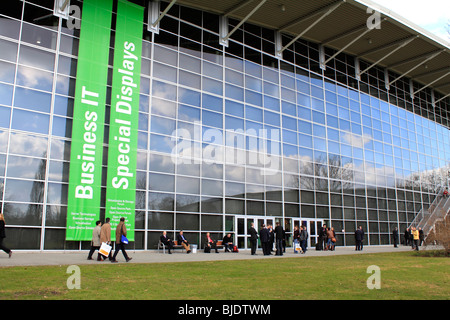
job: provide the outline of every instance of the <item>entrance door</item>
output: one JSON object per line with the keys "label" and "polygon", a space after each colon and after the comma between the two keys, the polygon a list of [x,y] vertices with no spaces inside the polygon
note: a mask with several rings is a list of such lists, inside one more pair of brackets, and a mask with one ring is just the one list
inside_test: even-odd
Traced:
{"label": "entrance door", "polygon": [[293,219],[293,223],[294,227],[296,226],[300,228],[300,226],[306,226],[308,234],[309,235],[307,243],[307,247],[313,247],[318,242],[319,232],[320,229],[323,224],[323,220],[313,219]]}
{"label": "entrance door", "polygon": [[[238,248],[243,249],[251,249],[250,239],[250,235],[248,234],[248,230],[251,226],[252,223],[254,223],[254,227],[259,235],[259,230],[261,229],[263,224],[267,226],[268,225],[274,225],[274,218],[257,216],[236,216],[237,236],[237,244]],[[261,247],[260,241],[258,241],[258,246]]]}

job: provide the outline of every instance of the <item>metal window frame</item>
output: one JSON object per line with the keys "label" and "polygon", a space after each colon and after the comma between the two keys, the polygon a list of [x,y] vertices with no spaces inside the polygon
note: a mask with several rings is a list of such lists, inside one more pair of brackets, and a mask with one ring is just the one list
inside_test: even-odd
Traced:
{"label": "metal window frame", "polygon": [[69,14],[70,0],[54,0],[54,4],[53,15],[64,19],[68,19],[69,18]]}
{"label": "metal window frame", "polygon": [[280,55],[284,51],[310,30],[319,23],[326,17],[334,11],[344,3],[347,1],[343,0],[331,6],[332,7],[328,6],[316,12],[314,12],[310,14],[298,19],[293,23],[287,25],[280,28],[280,32],[291,26],[305,20],[310,18],[326,10],[326,11],[322,16],[317,19],[308,27],[295,37],[286,45],[276,52],[276,55]]}
{"label": "metal window frame", "polygon": [[228,24],[227,22],[225,27],[224,25],[226,20],[226,22],[228,21],[227,17],[233,12],[241,8],[246,5],[252,1],[245,1],[234,7],[230,10],[223,16],[225,18],[221,18],[221,24],[220,22],[221,29],[219,43],[223,46],[228,47],[228,41],[231,36],[264,4],[267,0],[260,0],[260,1],[239,23],[229,32],[224,36],[223,35],[227,30],[228,32]]}
{"label": "metal window frame", "polygon": [[178,0],[172,0],[168,5],[164,11],[160,14],[160,0],[156,0],[148,3],[148,22],[147,31],[149,31],[153,33],[159,34],[159,24],[162,19],[172,7],[176,2]]}

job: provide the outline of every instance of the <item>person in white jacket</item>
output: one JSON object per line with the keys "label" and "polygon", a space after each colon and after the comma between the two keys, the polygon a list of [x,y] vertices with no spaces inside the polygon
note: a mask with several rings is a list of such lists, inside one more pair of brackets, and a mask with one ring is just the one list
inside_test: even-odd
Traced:
{"label": "person in white jacket", "polygon": [[[99,250],[101,245],[100,237],[101,227],[101,221],[97,221],[96,223],[96,227],[93,230],[93,234],[91,244],[91,248],[89,252],[87,260],[93,260],[92,257],[92,256],[95,251],[95,250]],[[98,261],[102,261],[102,259],[100,253],[98,253],[97,260]]]}

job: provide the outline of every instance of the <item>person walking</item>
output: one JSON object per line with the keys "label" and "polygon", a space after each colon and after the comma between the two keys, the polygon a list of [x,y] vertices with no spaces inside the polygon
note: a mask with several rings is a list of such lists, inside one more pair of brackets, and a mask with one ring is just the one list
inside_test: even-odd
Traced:
{"label": "person walking", "polygon": [[255,228],[254,227],[254,223],[251,223],[251,227],[248,230],[248,234],[250,235],[251,251],[251,255],[256,255],[257,242],[258,238],[258,234]]}
{"label": "person walking", "polygon": [[276,238],[276,255],[278,256],[282,256],[283,254],[283,246],[284,232],[283,228],[278,221],[277,223],[276,221],[276,226],[274,231]]}
{"label": "person walking", "polygon": [[306,226],[301,226],[300,236],[299,237],[300,241],[300,245],[302,249],[302,254],[305,254],[307,250],[307,240],[309,236],[308,232],[307,231]]}
{"label": "person walking", "polygon": [[[111,246],[112,246],[111,237],[111,231],[110,218],[106,218],[105,221],[105,223],[101,226],[100,235],[100,243],[105,243]],[[109,260],[112,261],[112,250],[110,250],[108,257]],[[105,257],[101,257],[102,259],[106,259]]]}
{"label": "person walking", "polygon": [[1,249],[10,256],[9,257],[10,259],[12,255],[12,251],[3,244],[4,237],[5,239],[6,237],[5,226],[6,226],[3,213],[0,213],[0,249]]}
{"label": "person walking", "polygon": [[358,251],[362,251],[363,249],[364,232],[362,228],[362,226],[359,226],[357,230],[355,232],[355,244],[356,242],[355,250]]}
{"label": "person walking", "polygon": [[[91,243],[91,247],[89,252],[87,260],[93,260],[92,257],[92,256],[95,251],[96,250],[100,250],[101,243],[100,239],[101,227],[101,221],[96,221],[96,226],[93,230],[93,234]],[[99,253],[98,252],[97,261],[102,261],[101,254]]]}
{"label": "person walking", "polygon": [[125,249],[125,243],[122,242],[122,235],[126,237],[127,235],[127,230],[125,224],[125,218],[121,217],[119,223],[116,228],[116,232],[115,233],[116,239],[115,244],[116,242],[115,252],[112,259],[111,263],[117,263],[116,257],[119,251],[121,250],[126,261],[127,262],[129,262],[132,258],[129,257]]}
{"label": "person walking", "polygon": [[398,233],[398,229],[396,226],[393,231],[393,238],[394,248],[397,248],[399,234]]}

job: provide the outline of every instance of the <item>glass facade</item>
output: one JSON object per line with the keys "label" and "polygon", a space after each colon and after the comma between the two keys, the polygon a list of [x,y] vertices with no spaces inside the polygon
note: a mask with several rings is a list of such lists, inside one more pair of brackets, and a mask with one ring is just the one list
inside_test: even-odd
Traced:
{"label": "glass facade", "polygon": [[[322,221],[335,228],[339,245],[353,245],[356,226],[361,225],[366,232],[368,245],[391,244],[391,231],[396,225],[402,233],[422,208],[427,208],[440,188],[448,184],[450,156],[450,99],[432,105],[434,92],[428,88],[411,100],[409,80],[401,78],[386,91],[384,69],[376,67],[356,80],[354,57],[340,53],[323,71],[319,66],[319,45],[300,39],[286,49],[281,60],[275,57],[275,31],[245,23],[230,37],[228,48],[219,45],[219,16],[175,4],[161,21],[159,34],[148,32],[144,21],[141,79],[135,227],[137,240],[128,246],[137,249],[156,249],[161,232],[166,229],[170,236],[182,228],[190,242],[199,243],[207,231],[220,240],[228,232],[238,237],[240,217],[260,217],[262,221],[282,221],[290,236],[295,220]],[[11,0],[0,3],[0,176],[1,208],[8,226],[6,243],[12,248],[38,250],[84,249],[90,247],[88,242],[65,241],[69,163],[79,34],[79,30],[67,28],[66,20],[53,16],[53,1],[25,1]],[[113,50],[111,47],[109,89],[111,84]],[[104,156],[107,152],[107,125],[105,129]],[[288,35],[282,35],[283,45],[293,39]],[[229,18],[230,30],[240,22]],[[326,48],[325,56],[332,56],[335,51]],[[101,218],[104,219],[104,186]],[[371,64],[361,61],[361,70]],[[82,6],[81,2],[71,1],[72,5]],[[412,83],[415,91],[420,84]],[[167,4],[161,2],[161,11]]]}

